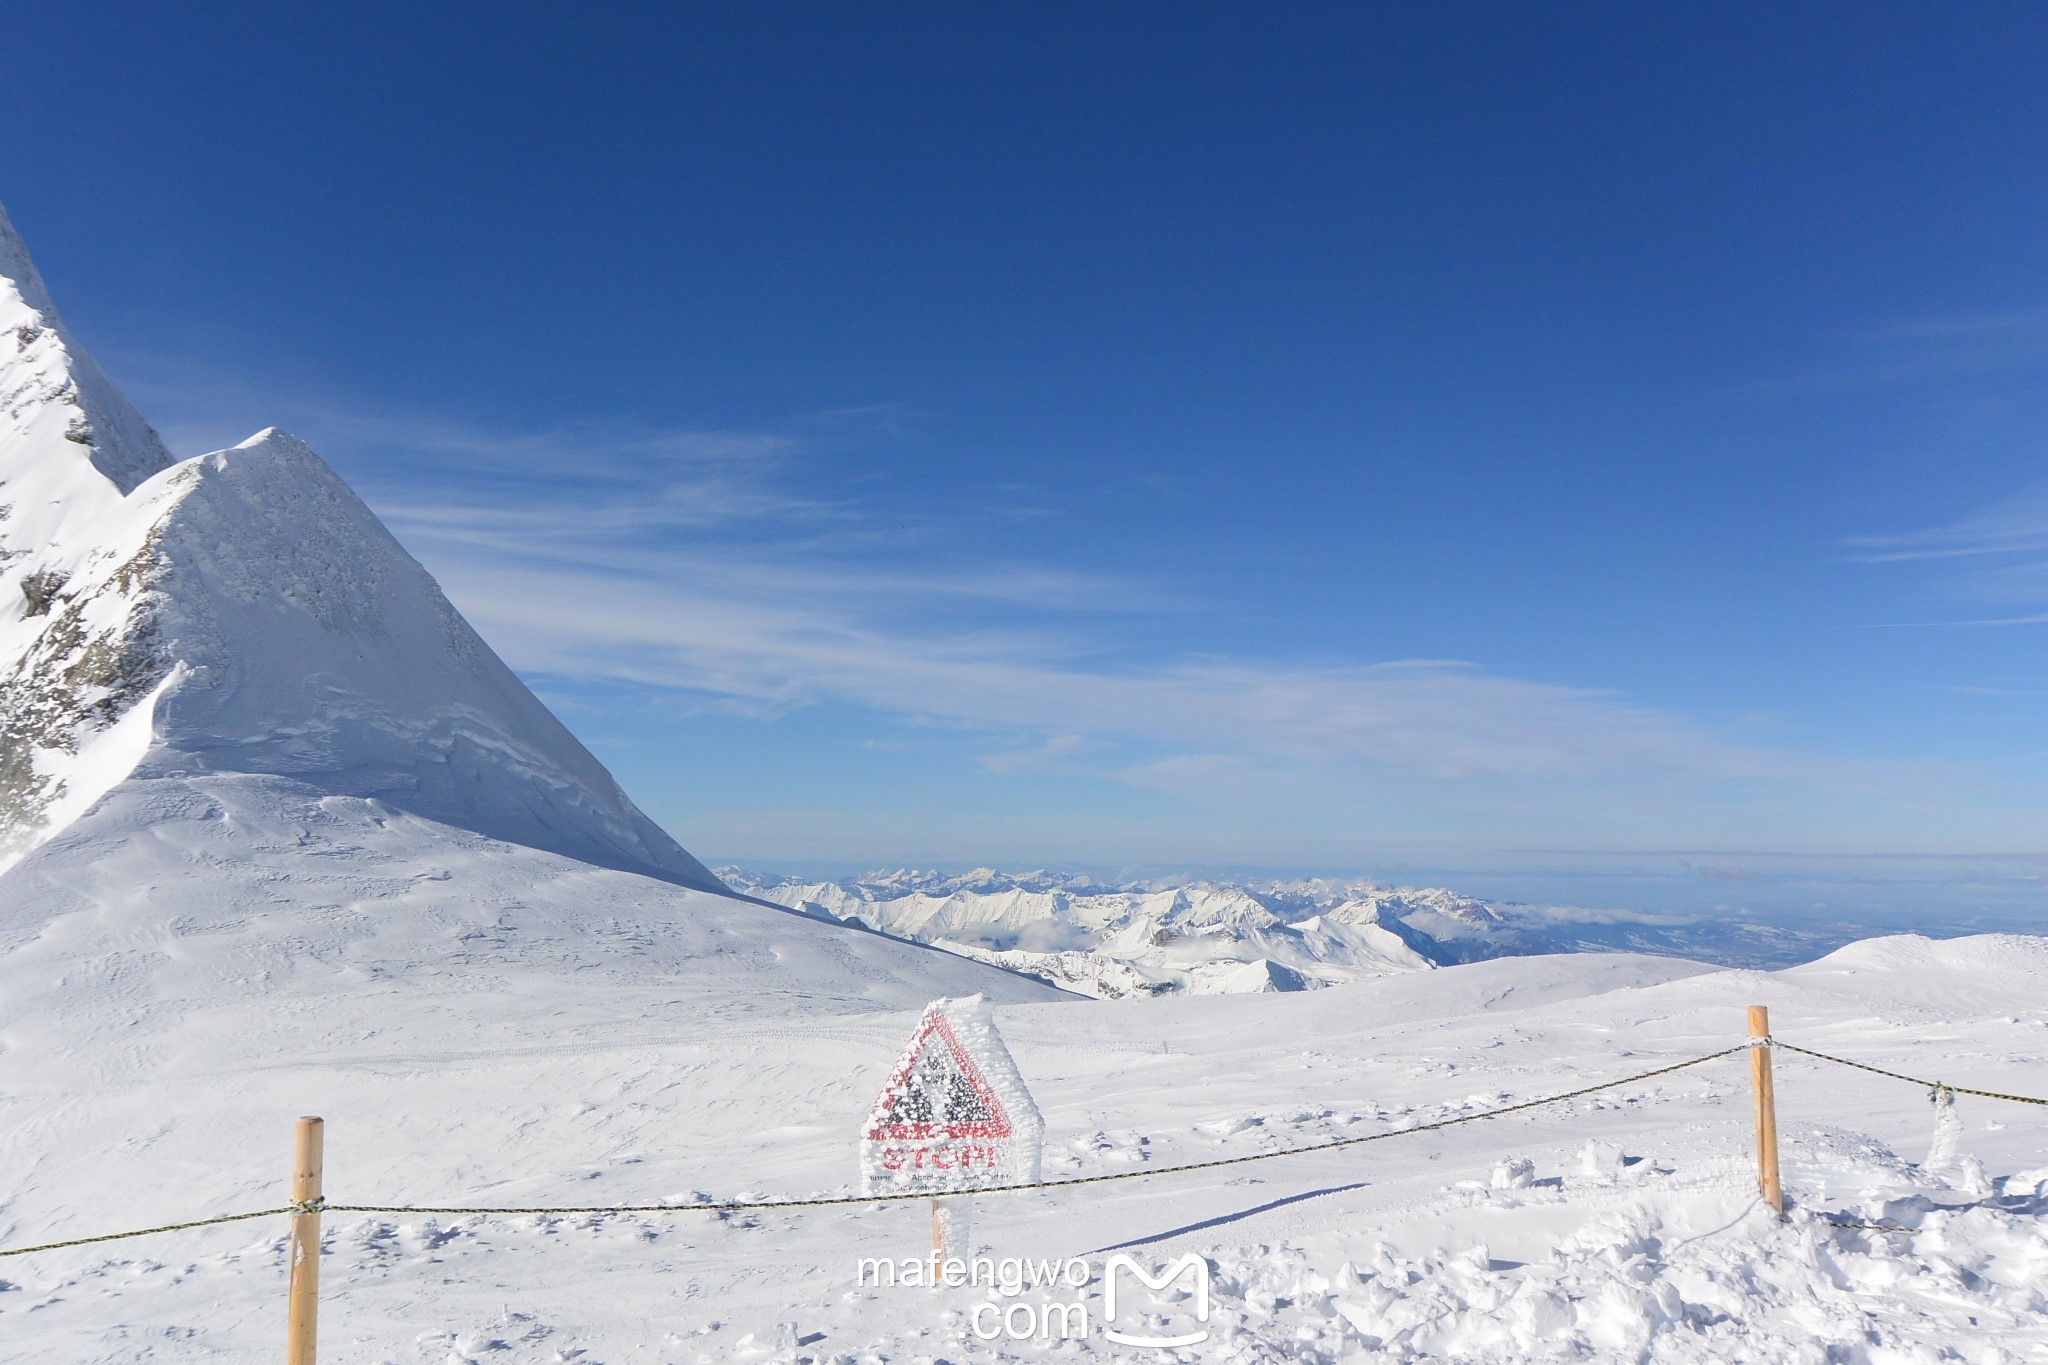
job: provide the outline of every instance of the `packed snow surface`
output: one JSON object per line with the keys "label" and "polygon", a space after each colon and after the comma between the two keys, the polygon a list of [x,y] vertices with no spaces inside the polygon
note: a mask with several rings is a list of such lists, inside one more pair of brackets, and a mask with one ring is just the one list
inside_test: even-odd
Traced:
{"label": "packed snow surface", "polygon": [[[1184,1292],[1125,1302],[1123,1328],[1209,1331],[1180,1361],[1552,1360],[2007,1361],[2048,1359],[2048,1131],[2038,1108],[1962,1097],[1945,1138],[1939,1112],[1915,1086],[1778,1054],[1788,1219],[1757,1201],[1745,1055],[1522,1114],[1277,1161],[971,1200],[972,1249],[1014,1282],[1034,1263],[1078,1260],[1085,1284],[922,1288],[877,1283],[876,1263],[925,1256],[933,1220],[923,1201],[780,1212],[525,1216],[330,1214],[322,1295],[328,1359],[371,1362],[919,1362],[1045,1358],[1047,1347],[1003,1335],[1052,1304],[1083,1304],[1088,1332],[1057,1348],[1059,1358],[1138,1359],[1104,1337],[1102,1267],[1118,1251],[1160,1271],[1192,1252],[1212,1277],[1206,1324]],[[672,943],[636,897],[694,895],[565,862],[517,907],[479,912],[443,841],[343,813],[350,836],[418,859],[414,879],[382,891],[423,913],[368,915],[382,930],[350,951],[265,949],[173,898],[149,933],[120,934],[100,959],[64,950],[105,911],[59,919],[0,984],[38,999],[0,1030],[0,1247],[280,1203],[295,1113],[328,1118],[328,1198],[353,1203],[582,1206],[853,1193],[862,1120],[920,1011],[860,1012],[860,951],[885,940],[840,936],[848,956],[773,966],[775,916]],[[1047,1179],[1134,1171],[1380,1134],[1647,1070],[1740,1043],[1747,1003],[1769,1003],[1779,1037],[1915,1075],[2003,1091],[2048,1094],[2048,943],[1987,938],[1875,940],[1802,968],[1762,974],[1621,954],[1512,958],[1283,995],[997,1005],[995,1019],[1045,1115]],[[94,1362],[274,1360],[283,1316],[282,1218],[0,1261],[0,1337],[10,1358]],[[564,937],[548,906],[592,904],[588,931]],[[63,962],[79,1004],[37,983]],[[238,996],[215,987],[239,971],[257,978]],[[1827,1217],[1903,1230],[1839,1229]]]}

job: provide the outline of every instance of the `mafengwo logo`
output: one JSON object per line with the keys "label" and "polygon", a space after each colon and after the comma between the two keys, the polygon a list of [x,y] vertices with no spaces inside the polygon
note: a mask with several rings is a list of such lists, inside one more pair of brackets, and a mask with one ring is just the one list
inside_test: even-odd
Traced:
{"label": "mafengwo logo", "polygon": [[1191,1276],[1195,1321],[1206,1324],[1209,1313],[1209,1274],[1207,1262],[1190,1252],[1155,1276],[1126,1254],[1113,1255],[1105,1262],[1103,1272],[1103,1336],[1112,1342],[1133,1347],[1168,1348],[1196,1345],[1207,1340],[1209,1334],[1206,1328],[1175,1336],[1139,1335],[1110,1325],[1119,1318],[1119,1285],[1125,1272],[1153,1293],[1163,1293],[1184,1274]]}
{"label": "mafengwo logo", "polygon": [[[859,1258],[854,1282],[861,1288],[983,1287],[995,1291],[995,1297],[975,1305],[967,1317],[967,1330],[979,1341],[1056,1341],[1088,1338],[1099,1327],[1102,1336],[1118,1345],[1142,1349],[1167,1349],[1197,1345],[1209,1339],[1210,1273],[1206,1260],[1188,1253],[1156,1273],[1127,1254],[1110,1255],[1097,1273],[1086,1259],[954,1258]],[[1100,1284],[1100,1321],[1092,1317],[1088,1286]],[[1169,1329],[1167,1319],[1184,1317],[1191,1305],[1193,1325]],[[1042,1299],[1028,1291],[1057,1292],[1063,1288],[1075,1297]]]}

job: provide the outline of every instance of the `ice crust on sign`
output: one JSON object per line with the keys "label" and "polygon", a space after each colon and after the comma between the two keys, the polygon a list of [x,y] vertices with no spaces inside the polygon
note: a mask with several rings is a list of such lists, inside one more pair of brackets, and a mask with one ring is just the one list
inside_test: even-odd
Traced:
{"label": "ice crust on sign", "polygon": [[934,1195],[1036,1182],[1039,1178],[1044,1129],[1042,1117],[996,1027],[987,996],[932,1001],[891,1072],[864,1125],[861,1155],[864,1194]]}

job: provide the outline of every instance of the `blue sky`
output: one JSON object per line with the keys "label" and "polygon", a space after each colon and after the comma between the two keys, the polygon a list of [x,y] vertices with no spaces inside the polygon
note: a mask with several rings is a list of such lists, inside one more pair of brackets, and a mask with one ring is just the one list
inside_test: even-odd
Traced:
{"label": "blue sky", "polygon": [[75,327],[181,451],[198,453],[275,422],[307,438],[368,497],[489,638],[684,843],[706,858],[848,866],[906,862],[1356,869],[1589,904],[2041,912],[2048,818],[2048,12],[2037,6],[1057,5],[72,5],[14,12],[1,65],[0,190]]}

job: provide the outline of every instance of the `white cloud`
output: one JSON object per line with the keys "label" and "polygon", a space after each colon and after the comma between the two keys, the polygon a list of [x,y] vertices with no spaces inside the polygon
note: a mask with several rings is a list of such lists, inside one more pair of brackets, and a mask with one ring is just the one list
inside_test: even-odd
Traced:
{"label": "white cloud", "polygon": [[2048,494],[2036,493],[1966,519],[1909,533],[1861,537],[1850,541],[1854,559],[1872,563],[1930,563],[1930,586],[1942,597],[1976,609],[1972,614],[1934,620],[1879,623],[1880,628],[2001,628],[2048,624],[2048,612],[2037,609],[2048,604]]}
{"label": "white cloud", "polygon": [[[1166,765],[1107,774],[1150,785],[1169,779],[1172,764],[1250,759],[1301,765],[1362,765],[1431,780],[1655,779],[1662,782],[1849,781],[1865,774],[1712,735],[1606,692],[1507,678],[1453,663],[1412,660],[1321,669],[1253,660],[1186,659],[1116,672],[1089,666],[1085,647],[1048,633],[984,630],[967,637],[902,628],[882,621],[901,576],[774,565],[763,573],[731,563],[710,580],[552,562],[544,566],[458,552],[455,547],[423,547],[456,601],[517,668],[578,679],[627,682],[742,699],[766,712],[825,700],[1047,738],[1031,757],[994,755],[988,766],[1011,771],[1085,759],[1090,741],[1133,741],[1173,751]],[[941,593],[944,583],[923,582],[919,591]]]}
{"label": "white cloud", "polygon": [[[1223,782],[1251,791],[1304,771],[1384,787],[1402,782],[1539,789],[1565,783],[1677,787],[1747,783],[1870,784],[1872,768],[1805,758],[1707,729],[1601,689],[1506,677],[1454,660],[1362,660],[1334,666],[1194,655],[1109,666],[1107,612],[1183,612],[1195,637],[1200,615],[1160,587],[1052,566],[998,561],[951,527],[906,525],[901,508],[811,495],[804,483],[805,443],[784,433],[650,429],[597,424],[509,435],[429,417],[366,415],[334,402],[301,399],[254,419],[293,427],[361,481],[374,504],[506,659],[522,672],[687,692],[705,706],[766,716],[827,701],[989,733],[988,770],[1079,773],[1164,792]],[[247,390],[180,372],[174,430],[188,446],[200,432],[243,434],[226,413],[247,407]]]}
{"label": "white cloud", "polygon": [[1947,525],[1898,534],[1857,537],[1849,541],[1855,559],[1866,562],[1888,562],[1929,559],[1971,558],[2048,552],[2048,496],[2021,500]]}

